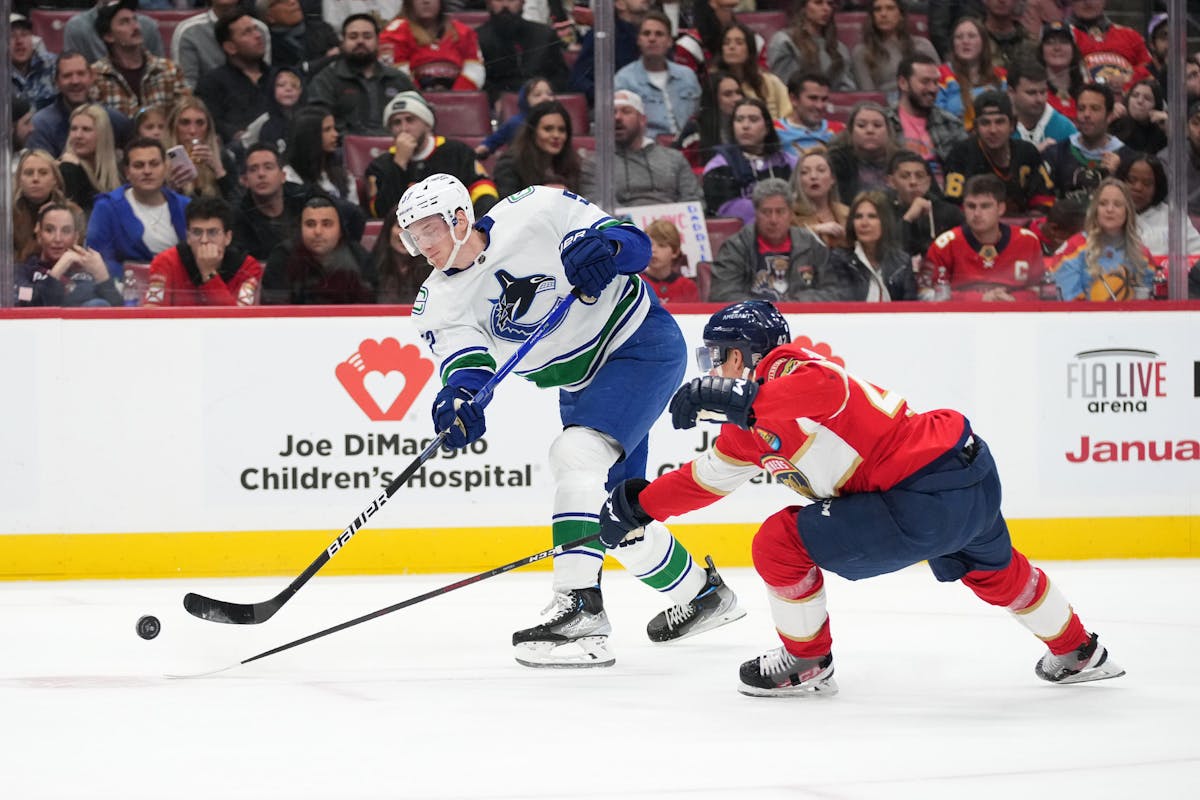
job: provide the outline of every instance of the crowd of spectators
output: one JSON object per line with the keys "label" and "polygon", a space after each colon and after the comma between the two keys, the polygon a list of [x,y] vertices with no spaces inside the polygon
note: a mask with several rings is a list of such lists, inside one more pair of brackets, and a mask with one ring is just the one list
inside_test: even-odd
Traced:
{"label": "crowd of spectators", "polygon": [[[1185,158],[1188,208],[1177,210],[1190,256],[1200,252],[1200,56],[1168,64],[1166,15],[1154,14],[1142,31],[1112,21],[1105,0],[947,0],[912,10],[901,0],[653,0],[615,0],[615,92],[610,107],[595,107],[592,16],[586,5],[535,0],[424,0],[324,3],[313,0],[212,0],[162,34],[154,2],[100,0],[70,16],[52,53],[28,3],[15,3],[9,47],[14,149],[13,242],[17,305],[217,305],[411,303],[431,267],[400,246],[393,210],[406,188],[433,173],[452,173],[467,186],[478,217],[507,195],[541,183],[593,197],[600,169],[590,128],[599,114],[614,115],[613,210],[690,203],[722,234],[711,260],[688,261],[696,230],[681,231],[668,214],[647,225],[654,252],[643,278],[667,304],[759,298],[776,301],[1117,300],[1166,295],[1168,84],[1182,79],[1187,91]],[[453,114],[453,96],[482,106],[485,128],[465,134]],[[1189,294],[1200,297],[1200,267],[1191,268]]]}

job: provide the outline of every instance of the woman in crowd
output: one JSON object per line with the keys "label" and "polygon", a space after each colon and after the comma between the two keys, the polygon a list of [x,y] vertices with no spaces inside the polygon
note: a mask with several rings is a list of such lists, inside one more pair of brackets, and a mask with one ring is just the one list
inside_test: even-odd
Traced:
{"label": "woman in crowd", "polygon": [[700,301],[699,289],[695,281],[682,275],[681,270],[687,261],[681,250],[681,238],[679,230],[669,219],[656,219],[646,226],[645,232],[651,241],[651,258],[641,275],[646,284],[654,290],[659,300],[665,305]]}
{"label": "woman in crowd", "polygon": [[500,197],[506,197],[532,185],[554,185],[574,191],[579,191],[581,162],[572,142],[572,127],[569,113],[558,101],[548,101],[532,107],[511,148],[500,157],[495,168],[495,183]]}
{"label": "woman in crowd", "polygon": [[1076,117],[1075,94],[1087,81],[1082,64],[1082,56],[1070,27],[1063,22],[1049,24],[1044,27],[1037,53],[1038,60],[1045,66],[1048,78],[1048,90],[1047,100],[1050,105],[1073,121]]}
{"label": "woman in crowd", "polygon": [[735,22],[723,33],[721,52],[716,64],[717,69],[732,75],[739,80],[744,95],[749,98],[757,98],[763,100],[773,119],[790,116],[792,108],[785,84],[775,74],[760,68],[753,30],[743,24]]}
{"label": "woman in crowd", "polygon": [[370,261],[379,282],[375,301],[380,304],[413,304],[422,284],[431,273],[432,267],[423,256],[411,256],[398,236],[400,231],[395,213],[389,213],[384,216],[382,230],[370,254]]}
{"label": "woman in crowd", "polygon": [[838,92],[854,91],[857,87],[851,71],[851,60],[848,48],[838,40],[833,0],[796,0],[792,13],[790,26],[775,33],[769,41],[767,55],[769,69],[785,83],[795,74],[816,72],[829,77],[831,91]]}
{"label": "woman in crowd", "polygon": [[840,197],[856,197],[860,191],[881,190],[886,189],[886,173],[891,157],[900,148],[887,122],[886,111],[878,104],[866,102],[856,105],[849,116],[846,129],[834,137],[830,144],[829,154]]}
{"label": "woman in crowd", "polygon": [[320,109],[308,108],[298,113],[290,129],[287,142],[285,173],[288,181],[306,186],[311,189],[319,189],[333,197],[357,206],[358,200],[355,181],[337,158],[338,135],[333,116]]}
{"label": "woman in crowd", "polygon": [[409,74],[420,91],[475,91],[483,89],[486,74],[477,34],[473,29],[448,15],[443,8],[441,0],[410,0],[404,3],[401,13],[379,35],[380,50],[391,49],[394,66]]}
{"label": "woman in crowd", "polygon": [[77,210],[61,203],[51,201],[42,206],[37,215],[34,228],[35,248],[33,254],[16,268],[17,306],[122,306],[123,301],[102,257],[97,251],[80,245],[80,220]]}
{"label": "woman in crowd", "polygon": [[113,133],[109,117],[104,108],[96,104],[87,103],[76,108],[69,117],[68,138],[59,164],[66,190],[66,195],[87,214],[91,212],[97,194],[109,192],[124,183],[118,165]]}
{"label": "woman in crowd", "polygon": [[900,61],[918,52],[936,60],[940,57],[930,41],[924,37],[914,36],[909,32],[905,4],[900,0],[874,0],[864,21],[861,42],[854,47],[850,57],[855,81],[860,91],[877,91],[891,94],[897,91],[897,72]]}
{"label": "woman in crowd", "polygon": [[301,216],[299,238],[293,243],[283,242],[272,251],[264,271],[261,300],[263,304],[357,304],[374,303],[375,279],[373,267],[366,253],[358,243],[347,238],[339,210],[329,198],[315,197],[305,203]]}
{"label": "woman in crowd", "polygon": [[728,73],[713,69],[702,84],[702,91],[700,107],[697,117],[686,124],[677,144],[693,167],[701,167],[715,154],[717,145],[727,144],[733,108],[745,97],[739,81]]}
{"label": "woman in crowd", "polygon": [[555,93],[549,81],[541,77],[533,77],[523,84],[517,95],[518,111],[506,120],[475,149],[476,155],[479,160],[487,159],[491,154],[512,142],[525,124],[525,118],[531,108],[556,99]]}
{"label": "woman in crowd", "polygon": [[967,131],[973,129],[974,117],[973,98],[986,89],[1007,90],[1005,71],[994,58],[991,41],[983,22],[973,17],[964,17],[955,24],[952,33],[951,54],[949,60],[940,67],[939,91],[934,104],[962,120]]}
{"label": "woman in crowd", "polygon": [[702,182],[706,211],[710,216],[739,217],[748,224],[753,224],[755,216],[751,195],[756,183],[764,178],[773,177],[786,180],[790,177],[796,162],[795,156],[783,151],[769,111],[761,99],[748,97],[736,103],[730,122],[729,137],[732,143],[716,147],[718,153],[705,165]]}
{"label": "woman in crowd", "polygon": [[809,150],[800,157],[791,179],[794,197],[793,208],[793,225],[808,228],[831,249],[848,246],[846,225],[849,213],[848,207],[840,201],[832,164],[827,151],[824,147],[816,147]]}
{"label": "woman in crowd", "polygon": [[1162,87],[1155,79],[1148,78],[1139,81],[1132,86],[1126,97],[1127,113],[1109,124],[1109,132],[1124,144],[1139,152],[1157,154],[1167,146],[1167,136],[1165,130],[1167,115]]}
{"label": "woman in crowd", "polygon": [[886,195],[881,192],[863,192],[855,198],[849,209],[849,224],[847,230],[847,247],[834,250],[831,255],[831,266],[842,274],[842,280],[853,288],[853,300],[875,302],[917,300],[917,286],[911,260],[901,243]]}
{"label": "woman in crowd", "polygon": [[185,164],[173,163],[168,154],[168,186],[175,191],[189,197],[221,197],[230,203],[237,199],[239,187],[236,163],[233,155],[223,148],[211,114],[202,100],[194,96],[188,96],[181,99],[170,112],[162,142],[165,148],[169,149],[177,145],[183,146],[195,168],[195,177],[191,176]]}
{"label": "woman in crowd", "polygon": [[[1117,174],[1118,178],[1126,182],[1137,218],[1137,227],[1142,243],[1153,256],[1168,255],[1168,230],[1170,213],[1167,205],[1168,179],[1163,162],[1154,155],[1138,157],[1122,165]],[[1187,215],[1180,215],[1180,221],[1185,230],[1185,249],[1190,256],[1200,254],[1200,234]]]}
{"label": "woman in crowd", "polygon": [[133,119],[134,138],[149,138],[162,141],[166,130],[167,122],[167,113],[161,106],[151,105],[140,108]]}
{"label": "woman in crowd", "polygon": [[1134,203],[1124,182],[1110,177],[1101,182],[1089,206],[1083,231],[1067,241],[1053,276],[1063,300],[1120,301],[1138,298],[1148,298],[1153,278],[1150,256],[1139,235]]}
{"label": "woman in crowd", "polygon": [[267,99],[267,111],[249,124],[241,138],[242,146],[247,149],[260,141],[269,144],[281,153],[286,152],[288,131],[299,109],[303,108],[305,97],[303,75],[298,67],[283,66],[275,68],[268,79],[271,91]]}
{"label": "woman in crowd", "polygon": [[[67,204],[65,184],[57,163],[49,153],[43,150],[29,150],[22,154],[17,164],[12,206],[14,259],[18,261],[25,261],[37,248],[34,231],[39,209],[48,202]],[[75,206],[74,210],[81,216],[82,212]]]}

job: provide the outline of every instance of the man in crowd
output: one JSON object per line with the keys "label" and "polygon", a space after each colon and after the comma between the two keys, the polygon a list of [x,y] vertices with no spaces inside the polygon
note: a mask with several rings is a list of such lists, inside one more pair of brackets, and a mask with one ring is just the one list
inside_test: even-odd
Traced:
{"label": "man in crowd", "polygon": [[671,21],[662,11],[650,10],[641,19],[637,41],[640,58],[622,68],[615,76],[614,88],[632,91],[641,98],[645,110],[647,135],[653,138],[663,135],[669,135],[676,140],[687,123],[698,112],[701,90],[694,71],[671,62],[666,58],[672,47]]}
{"label": "man in crowd", "polygon": [[299,184],[286,181],[281,157],[270,144],[259,143],[250,147],[244,160],[241,182],[245,190],[233,226],[234,239],[242,249],[264,263],[276,245],[294,238],[299,229],[299,222],[304,205],[310,193]]}
{"label": "man in crowd", "polygon": [[1016,136],[1036,146],[1041,153],[1077,132],[1076,125],[1047,102],[1048,86],[1046,69],[1034,59],[1021,59],[1009,65],[1008,72],[1008,90],[1016,117]]}
{"label": "man in crowd", "polygon": [[96,17],[96,32],[107,45],[109,53],[91,66],[95,76],[94,94],[97,102],[115,109],[131,119],[142,106],[155,105],[169,110],[183,97],[191,93],[178,66],[168,59],[157,56],[147,50],[143,43],[143,35],[134,12],[137,0],[121,0],[116,3],[102,7]]}
{"label": "man in crowd", "polygon": [[957,143],[968,137],[960,119],[936,106],[935,102],[939,86],[939,69],[935,59],[918,53],[901,60],[897,72],[899,97],[896,105],[889,109],[888,122],[894,134],[904,146],[922,155],[937,174],[941,174],[943,162]]}
{"label": "man in crowd", "polygon": [[[64,51],[55,63],[55,84],[58,92],[52,103],[35,114],[32,121],[33,131],[27,142],[27,148],[45,150],[57,158],[61,155],[66,143],[69,131],[70,112],[89,101],[89,94],[96,80],[85,55],[72,51]],[[131,122],[125,115],[109,107],[105,107],[114,133],[115,144],[119,147],[123,146],[131,132]]]}
{"label": "man in crowd", "polygon": [[258,260],[232,245],[233,238],[232,225],[233,211],[223,199],[214,197],[201,197],[188,204],[185,213],[187,227],[185,241],[158,254],[152,261],[144,306],[247,306],[257,304],[263,268]]}
{"label": "man in crowd", "polygon": [[1132,158],[1136,152],[1108,133],[1108,122],[1115,107],[1115,97],[1111,88],[1105,84],[1091,83],[1083,86],[1076,94],[1076,121],[1078,132],[1045,151],[1044,158],[1059,197],[1077,190],[1093,190],[1104,177],[1114,175],[1123,161]]}
{"label": "man in crowd", "polygon": [[98,196],[88,225],[87,245],[101,253],[112,276],[119,278],[124,276],[124,262],[149,263],[158,254],[178,244],[186,235],[185,209],[189,199],[165,187],[167,169],[165,151],[160,140],[138,137],[126,147],[126,183],[111,192]]}
{"label": "man in crowd", "polygon": [[[208,11],[182,21],[175,29],[171,41],[171,58],[181,69],[189,86],[197,87],[201,77],[209,71],[218,69],[225,65],[227,55],[216,35],[217,22],[244,13],[240,0],[210,0]],[[266,24],[251,17],[263,37],[266,47],[261,59],[269,62],[271,58],[269,34]]]}
{"label": "man in crowd", "polygon": [[889,163],[887,181],[893,201],[893,212],[901,227],[905,250],[910,256],[923,257],[934,240],[943,233],[963,223],[963,215],[958,206],[943,199],[939,192],[933,191],[933,178],[927,162],[919,155],[903,148],[895,154]]}
{"label": "man in crowd", "polygon": [[1007,66],[1020,58],[1034,56],[1034,44],[1027,30],[1022,26],[1019,15],[1024,3],[1019,0],[982,0],[985,12],[984,25],[992,44],[992,50],[1001,66]]}
{"label": "man in crowd", "polygon": [[[1006,211],[1005,203],[1006,191],[1004,184],[996,175],[975,175],[966,182],[963,201],[965,224],[941,235],[930,248],[926,257],[927,284],[931,287],[948,282],[955,299],[994,301],[1038,300],[1043,276],[1043,258],[1039,238],[1030,231],[1000,222]],[[922,289],[923,299],[933,299],[931,288]]]}
{"label": "man in crowd", "polygon": [[[71,18],[64,27],[63,52],[72,51],[82,53],[90,63],[94,63],[108,55],[107,48],[102,37],[96,30],[96,22],[100,11],[107,6],[114,4],[114,0],[97,0],[94,7]],[[142,40],[146,49],[156,56],[162,57],[166,54],[157,23],[146,15],[136,14],[137,24],[142,34]],[[136,11],[138,4],[137,0],[124,0],[118,4]]]}
{"label": "man in crowd", "polygon": [[268,60],[275,67],[296,67],[309,77],[314,76],[340,54],[340,41],[336,30],[327,22],[319,18],[307,18],[299,0],[268,0],[264,19],[269,29]]}
{"label": "man in crowd", "polygon": [[[614,68],[618,71],[638,58],[638,48],[639,22],[650,6],[650,0],[614,0],[615,28],[613,45],[614,51]],[[576,61],[571,70],[568,87],[573,91],[586,94],[589,104],[594,103],[594,38],[595,34],[594,30],[589,32],[581,39],[581,47]]]}
{"label": "man in crowd", "polygon": [[830,267],[828,248],[806,227],[792,226],[792,191],[783,179],[770,178],[757,182],[752,195],[755,211],[755,224],[745,226],[723,244],[713,266],[709,298],[710,302],[730,302],[756,299],[783,302],[801,302],[851,300],[849,288]]}
{"label": "man in crowd", "polygon": [[[659,145],[646,136],[646,117],[640,96],[629,90],[614,91],[614,135],[615,143],[613,184],[614,196],[617,208],[665,203],[701,201],[703,196],[699,182],[686,159],[679,151]],[[582,193],[586,198],[596,194],[596,163],[594,157],[586,157],[583,163]]]}
{"label": "man in crowd", "polygon": [[310,85],[310,102],[326,107],[334,117],[339,133],[369,136],[389,135],[389,131],[380,121],[389,102],[400,93],[414,91],[414,84],[405,73],[383,64],[378,60],[378,21],[368,13],[348,15],[342,25],[342,56],[319,73]]}
{"label": "man in crowd", "polygon": [[525,0],[486,0],[490,18],[477,29],[480,48],[487,68],[484,88],[488,93],[490,101],[494,104],[503,92],[516,92],[532,77],[544,77],[557,92],[565,90],[569,73],[563,55],[563,49],[557,33],[547,25],[523,18]]}
{"label": "man in crowd", "polygon": [[396,95],[380,117],[393,139],[392,147],[374,159],[366,170],[370,214],[376,217],[392,214],[400,198],[409,187],[436,173],[450,174],[467,186],[477,218],[483,215],[499,200],[497,189],[484,168],[477,160],[471,147],[462,142],[435,135],[435,112],[418,92],[410,91]]}
{"label": "man in crowd", "polygon": [[32,25],[27,17],[17,14],[10,14],[10,69],[13,94],[24,97],[37,111],[53,102],[55,94],[54,73],[56,58],[51,54],[38,52],[35,46]]}
{"label": "man in crowd", "polygon": [[217,130],[225,143],[236,142],[249,124],[268,110],[268,93],[274,90],[267,85],[269,68],[264,60],[266,40],[258,20],[246,13],[236,12],[221,18],[216,24],[214,35],[226,59],[220,66],[206,70],[196,86],[196,94],[203,99],[214,119]]}
{"label": "man in crowd", "polygon": [[828,77],[819,73],[798,73],[789,79],[787,87],[792,110],[788,116],[774,121],[782,146],[797,154],[816,145],[826,145],[834,135],[844,130],[844,124],[838,121],[826,119],[831,84]]}
{"label": "man in crowd", "polygon": [[965,181],[973,175],[993,174],[1003,182],[1007,193],[1005,206],[1010,214],[1043,214],[1053,204],[1054,187],[1037,148],[1024,140],[1012,138],[1015,120],[1008,94],[989,89],[974,99],[975,132],[966,140],[956,145],[945,162],[946,173],[945,196],[953,202],[962,203]]}

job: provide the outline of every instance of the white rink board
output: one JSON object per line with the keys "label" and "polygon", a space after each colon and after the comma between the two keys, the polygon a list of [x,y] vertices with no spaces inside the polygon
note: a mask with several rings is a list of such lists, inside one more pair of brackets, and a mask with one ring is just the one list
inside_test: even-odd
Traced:
{"label": "white rink board", "polygon": [[[2,533],[74,533],[336,529],[386,481],[381,473],[404,469],[413,454],[354,452],[368,441],[408,439],[414,455],[431,431],[429,412],[438,379],[430,377],[405,413],[373,421],[338,378],[337,366],[361,352],[348,385],[389,407],[406,383],[399,362],[367,342],[394,338],[413,362],[428,358],[419,341],[409,317],[303,317],[74,319],[9,319],[0,324],[0,348],[9,374],[24,377],[0,395],[0,413],[8,423],[0,432],[0,506],[6,510]],[[995,452],[1005,482],[1005,514],[1011,518],[1189,516],[1199,513],[1195,487],[1200,485],[1200,399],[1196,398],[1200,352],[1200,312],[789,314],[793,333],[829,343],[853,373],[904,395],[918,410],[947,405],[964,411]],[[385,508],[373,524],[397,529],[544,524],[552,490],[544,455],[558,429],[556,396],[510,376],[489,408],[485,452],[435,458],[426,465],[425,480],[406,487],[406,503]],[[798,496],[779,486],[753,485],[686,519],[690,522],[754,522]],[[690,459],[713,428],[676,433],[664,417],[651,434],[650,472]],[[1086,436],[1101,458],[1096,442],[1171,442],[1171,460],[1116,460],[1071,462]],[[262,471],[290,475],[292,469],[344,475],[345,488],[288,489],[261,489]],[[327,443],[328,454],[281,455],[289,440]],[[678,316],[691,350],[707,316]],[[1127,412],[1089,411],[1088,402],[1130,402]],[[493,486],[432,485],[482,479],[485,472]],[[372,488],[353,486],[356,474]]]}

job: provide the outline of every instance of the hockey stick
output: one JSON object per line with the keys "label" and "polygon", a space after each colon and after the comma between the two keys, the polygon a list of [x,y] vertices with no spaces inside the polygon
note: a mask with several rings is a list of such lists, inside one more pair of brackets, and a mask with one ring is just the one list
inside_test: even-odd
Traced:
{"label": "hockey stick", "polygon": [[167,677],[202,677],[226,671],[279,653],[422,602],[550,557],[555,556],[598,539],[601,533],[597,532],[553,547],[481,573],[466,578],[328,628],[255,655],[223,668],[206,672],[189,675],[173,675]]}
{"label": "hockey stick", "polygon": [[[250,604],[219,600],[194,593],[187,593],[183,600],[184,608],[191,614],[204,620],[230,624],[259,624],[268,620],[347,544],[354,535],[360,530],[442,445],[449,431],[443,431],[400,473],[383,490],[298,577],[276,596],[266,601]],[[577,293],[571,293],[560,299],[543,321],[475,395],[474,401],[484,408],[489,403],[496,387],[517,365],[539,341],[556,328],[566,314]]]}

